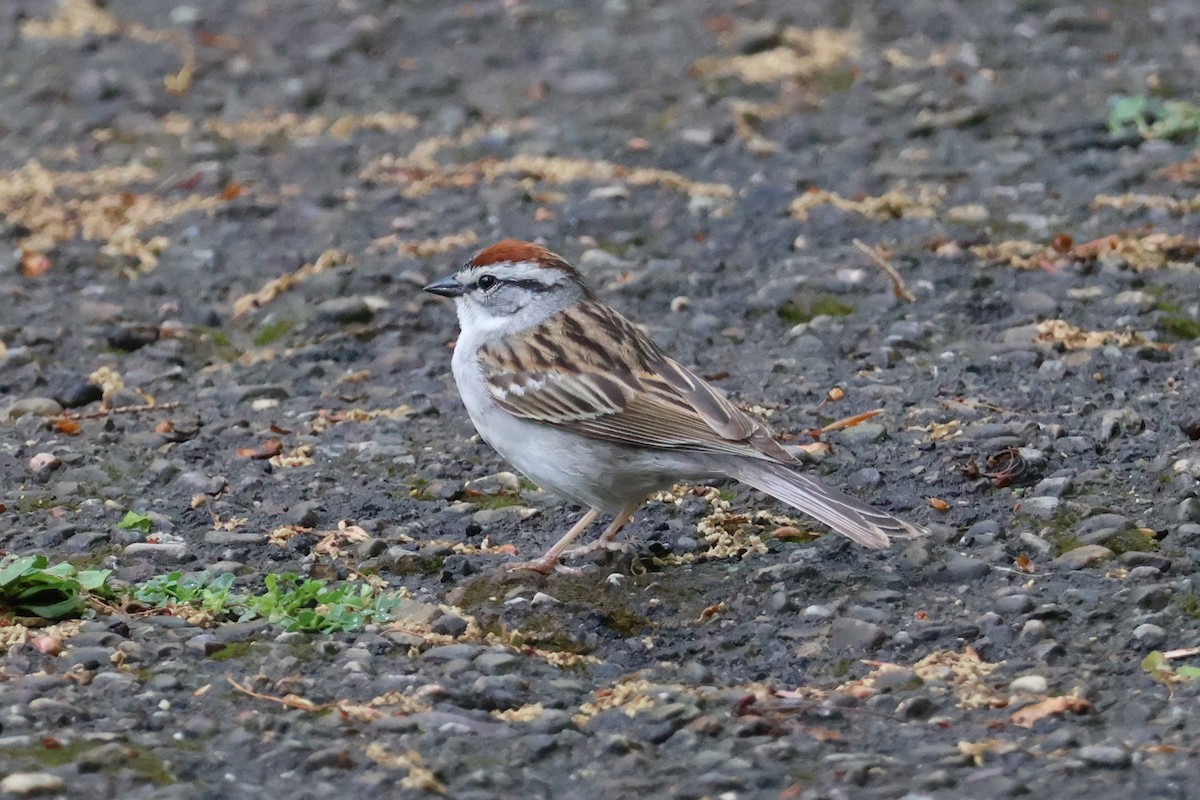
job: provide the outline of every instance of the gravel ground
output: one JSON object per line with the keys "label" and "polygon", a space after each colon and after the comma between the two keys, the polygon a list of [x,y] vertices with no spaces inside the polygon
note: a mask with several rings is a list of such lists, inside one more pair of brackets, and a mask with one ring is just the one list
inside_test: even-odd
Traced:
{"label": "gravel ground", "polygon": [[[1200,11],[1194,2],[784,3],[501,2],[421,5],[361,0],[163,3],[8,0],[0,9],[0,550],[110,569],[130,586],[173,571],[234,572],[239,591],[262,591],[264,575],[289,572],[331,580],[364,576],[406,595],[391,621],[350,633],[304,634],[267,623],[121,609],[53,630],[67,647],[45,654],[13,626],[0,659],[0,793],[122,798],[444,796],[459,798],[937,798],[1195,796],[1199,683],[1142,667],[1150,651],[1175,651],[1167,670],[1196,664],[1200,637],[1200,391],[1200,246],[1193,136],[1163,142],[1105,127],[1111,96],[1185,93],[1200,70]],[[538,237],[579,265],[604,297],[745,406],[765,410],[791,444],[811,443],[810,429],[875,408],[883,414],[821,438],[833,448],[810,468],[867,500],[930,526],[931,536],[877,554],[820,536],[768,498],[734,485],[655,498],[631,525],[632,551],[595,559],[583,576],[506,577],[503,561],[540,553],[578,514],[516,478],[472,432],[449,376],[452,308],[418,289],[491,240]],[[128,510],[149,516],[151,533],[117,527]],[[893,267],[912,298],[903,298],[880,263]]]}

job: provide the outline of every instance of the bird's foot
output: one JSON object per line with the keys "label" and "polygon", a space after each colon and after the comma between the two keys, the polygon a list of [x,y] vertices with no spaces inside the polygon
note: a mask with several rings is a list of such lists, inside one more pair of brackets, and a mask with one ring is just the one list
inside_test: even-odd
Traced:
{"label": "bird's foot", "polygon": [[536,559],[520,562],[515,562],[504,565],[504,570],[510,573],[522,571],[532,571],[543,575],[547,575],[552,572],[575,576],[584,574],[585,568],[568,566],[561,563],[562,556],[546,554]]}
{"label": "bird's foot", "polygon": [[632,547],[629,543],[600,538],[588,544],[573,548],[567,551],[563,554],[563,558],[576,558],[600,551],[613,552],[613,551],[624,552],[632,551]]}

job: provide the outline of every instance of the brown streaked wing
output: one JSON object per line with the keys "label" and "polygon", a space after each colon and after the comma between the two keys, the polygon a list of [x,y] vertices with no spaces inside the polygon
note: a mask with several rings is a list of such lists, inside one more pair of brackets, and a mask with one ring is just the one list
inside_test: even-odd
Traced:
{"label": "brown streaked wing", "polygon": [[734,453],[787,462],[793,459],[775,442],[766,426],[738,409],[713,387],[669,357],[629,321],[600,303],[586,302],[558,314],[537,327],[480,349],[480,359],[490,391],[497,403],[516,416],[572,429],[585,436],[633,446]]}

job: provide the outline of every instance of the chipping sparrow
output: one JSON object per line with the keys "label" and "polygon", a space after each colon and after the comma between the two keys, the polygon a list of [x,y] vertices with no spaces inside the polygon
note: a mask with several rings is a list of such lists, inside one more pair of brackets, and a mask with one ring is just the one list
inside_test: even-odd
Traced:
{"label": "chipping sparrow", "polygon": [[[792,470],[797,461],[776,442],[766,425],[738,409],[713,387],[671,358],[628,320],[598,299],[573,266],[541,245],[507,239],[482,250],[453,275],[424,287],[427,292],[454,299],[461,330],[451,364],[463,402],[479,435],[535,484],[589,508],[582,518],[540,558],[508,567],[550,571],[564,557],[607,546],[647,495],[681,481],[700,481],[718,476],[731,476],[806,512],[856,542],[874,549],[889,546],[889,535],[914,536],[925,531]],[[594,544],[567,552],[567,547],[602,513],[616,514],[612,523]]]}

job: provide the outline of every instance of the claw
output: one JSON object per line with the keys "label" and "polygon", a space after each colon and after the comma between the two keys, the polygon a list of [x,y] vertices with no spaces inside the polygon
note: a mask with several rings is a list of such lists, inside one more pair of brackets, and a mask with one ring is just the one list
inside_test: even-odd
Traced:
{"label": "claw", "polygon": [[539,558],[527,561],[510,563],[503,566],[507,572],[514,572],[524,570],[533,571],[544,575],[554,570],[563,568],[559,561],[558,557],[552,557],[544,556]]}
{"label": "claw", "polygon": [[576,558],[599,551],[614,552],[631,552],[633,549],[632,545],[626,542],[599,539],[586,545],[580,546],[567,551],[563,555],[564,558]]}

